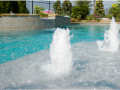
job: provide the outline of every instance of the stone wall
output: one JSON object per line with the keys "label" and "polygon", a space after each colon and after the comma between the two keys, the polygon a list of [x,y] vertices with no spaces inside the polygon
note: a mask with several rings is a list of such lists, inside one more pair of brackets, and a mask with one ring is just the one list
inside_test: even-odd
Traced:
{"label": "stone wall", "polygon": [[71,23],[71,21],[69,17],[63,17],[64,25],[70,25]]}
{"label": "stone wall", "polygon": [[63,27],[65,25],[70,25],[71,24],[70,19],[69,17],[57,16],[55,16],[55,27]]}
{"label": "stone wall", "polygon": [[8,30],[6,31],[11,30],[33,30],[42,29],[41,21],[38,19],[41,17],[37,16],[17,16],[14,15],[10,16],[3,16],[0,20],[0,22],[1,26],[0,24],[1,29],[0,30],[3,30],[5,31]]}
{"label": "stone wall", "polygon": [[54,28],[55,28],[55,25],[54,20],[56,19],[44,19],[42,18],[40,19],[42,24],[43,29]]}
{"label": "stone wall", "polygon": [[11,16],[4,16],[0,17],[0,31],[16,30],[36,30],[47,29],[57,27],[62,27],[64,25],[69,25],[70,23],[70,18],[59,16],[54,16],[54,19],[53,17],[49,19],[49,18],[44,19],[40,19],[40,17],[35,15],[29,16],[22,16],[16,15],[18,16],[14,15],[9,15]]}

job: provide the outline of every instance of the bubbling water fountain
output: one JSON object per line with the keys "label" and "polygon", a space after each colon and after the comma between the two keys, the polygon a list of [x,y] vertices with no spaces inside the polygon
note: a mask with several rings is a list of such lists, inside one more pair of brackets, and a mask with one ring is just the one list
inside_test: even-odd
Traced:
{"label": "bubbling water fountain", "polygon": [[[97,45],[96,42],[85,42],[73,43],[71,46],[70,40],[72,36],[69,35],[71,30],[67,29],[68,30],[57,28],[55,31],[53,35],[53,40],[51,44],[50,45],[50,50],[48,49],[37,52],[33,54],[30,54],[22,58],[10,61],[0,65],[0,89],[94,89],[98,90],[103,89],[109,89],[111,90],[120,89],[120,50],[118,50],[119,44],[119,28],[113,17],[112,20],[109,31],[106,31],[104,35],[104,40],[102,41],[97,41]],[[114,51],[118,51],[115,53],[110,53],[102,52],[99,50]],[[100,50],[96,49],[99,47]]]}
{"label": "bubbling water fountain", "polygon": [[104,40],[102,41],[98,40],[100,41],[97,41],[97,43],[99,50],[108,51],[118,51],[119,45],[119,25],[115,22],[115,18],[113,16],[112,19],[110,26],[110,28],[107,32],[107,29],[104,34]]}
{"label": "bubbling water fountain", "polygon": [[69,75],[72,70],[73,62],[72,56],[71,45],[70,40],[72,36],[68,35],[70,34],[70,31],[67,27],[67,30],[63,29],[57,28],[53,35],[53,40],[51,44],[50,45],[50,52],[51,64],[46,67],[47,71],[53,72],[52,73],[56,76],[60,76],[64,74],[65,75]]}

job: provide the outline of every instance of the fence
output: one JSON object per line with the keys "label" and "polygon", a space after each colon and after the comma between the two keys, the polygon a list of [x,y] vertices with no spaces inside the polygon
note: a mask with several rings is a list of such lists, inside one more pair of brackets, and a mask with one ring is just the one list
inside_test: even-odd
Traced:
{"label": "fence", "polygon": [[26,1],[27,7],[28,9],[29,7],[30,13],[34,14],[33,13],[34,10],[33,9],[34,5],[39,5],[37,6],[43,7],[51,11],[53,11],[53,8],[52,7],[55,2],[53,1]]}

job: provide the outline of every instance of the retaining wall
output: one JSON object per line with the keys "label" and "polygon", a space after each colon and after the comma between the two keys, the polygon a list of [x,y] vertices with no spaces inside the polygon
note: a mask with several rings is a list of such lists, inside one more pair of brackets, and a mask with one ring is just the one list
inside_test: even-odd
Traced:
{"label": "retaining wall", "polygon": [[17,30],[36,30],[47,29],[57,27],[62,27],[63,25],[67,25],[71,24],[70,22],[70,18],[59,16],[55,16],[51,18],[51,17],[44,19],[40,19],[40,17],[36,15],[27,16],[11,15],[9,16],[4,16],[0,17],[0,31],[4,31]]}
{"label": "retaining wall", "polygon": [[55,24],[54,19],[41,19],[43,18],[40,19],[42,24],[43,29],[45,29],[54,28],[55,26]]}
{"label": "retaining wall", "polygon": [[14,15],[10,16],[4,16],[0,19],[1,29],[0,30],[8,31],[9,30],[33,30],[42,29],[41,21],[38,19],[41,17],[37,16],[17,16]]}

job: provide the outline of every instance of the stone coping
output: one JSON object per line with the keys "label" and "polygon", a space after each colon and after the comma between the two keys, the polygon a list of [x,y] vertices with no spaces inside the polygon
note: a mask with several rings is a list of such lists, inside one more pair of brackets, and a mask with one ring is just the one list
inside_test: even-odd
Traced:
{"label": "stone coping", "polygon": [[48,16],[58,16],[58,14],[48,14]]}
{"label": "stone coping", "polygon": [[79,24],[84,25],[82,24],[87,25],[110,25],[110,23],[70,23],[73,24]]}
{"label": "stone coping", "polygon": [[[83,22],[85,23],[77,22],[71,22],[71,24],[110,24],[112,22]],[[119,24],[120,24],[120,22],[115,22]]]}
{"label": "stone coping", "polygon": [[2,16],[40,16],[40,14],[24,14],[14,13],[16,14],[12,13],[14,14],[6,13],[2,13]]}

